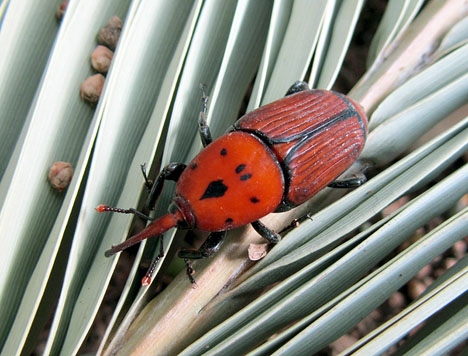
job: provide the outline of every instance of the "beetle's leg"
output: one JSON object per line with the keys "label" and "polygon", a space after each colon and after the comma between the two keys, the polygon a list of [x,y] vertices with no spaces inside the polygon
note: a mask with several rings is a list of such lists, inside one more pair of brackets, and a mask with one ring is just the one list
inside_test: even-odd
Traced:
{"label": "beetle's leg", "polygon": [[179,250],[178,257],[186,259],[201,259],[205,258],[210,257],[219,250],[223,242],[224,238],[226,234],[226,231],[221,231],[215,232],[210,233],[208,237],[202,245],[198,250],[186,249]]}
{"label": "beetle's leg", "polygon": [[193,268],[192,267],[191,262],[189,259],[185,258],[184,257],[184,261],[186,266],[186,272],[188,279],[189,277],[190,283],[194,286],[196,286],[196,282],[193,276],[193,275],[195,272]]}
{"label": "beetle's leg", "polygon": [[296,81],[288,90],[285,95],[286,96],[288,96],[296,93],[299,92],[307,90],[311,90],[310,89],[307,82],[301,81]]}
{"label": "beetle's leg", "polygon": [[356,173],[354,176],[335,181],[329,184],[328,186],[334,188],[355,188],[360,186],[365,183],[367,179],[363,172],[359,172],[361,173]]}
{"label": "beetle's leg", "polygon": [[196,285],[195,279],[193,277],[194,271],[190,263],[190,259],[201,259],[205,258],[210,257],[219,250],[223,242],[224,238],[226,234],[226,231],[221,231],[219,232],[214,232],[210,233],[206,240],[198,250],[187,249],[183,249],[179,251],[178,256],[179,257],[184,259],[186,266],[186,272],[189,279],[192,284]]}
{"label": "beetle's leg", "polygon": [[305,215],[295,219],[288,225],[285,227],[280,232],[280,234],[283,234],[288,231],[295,228],[299,227],[300,224],[308,219],[311,220],[312,220],[311,215],[312,217],[311,213],[309,213]]}
{"label": "beetle's leg", "polygon": [[181,163],[170,163],[160,172],[154,184],[150,185],[151,183],[146,177],[146,185],[151,189],[149,195],[147,199],[146,205],[148,209],[153,210],[157,200],[161,193],[165,180],[177,181],[182,173],[186,167],[186,165]]}
{"label": "beetle's leg", "polygon": [[146,163],[140,164],[141,172],[145,181],[145,188],[146,188],[148,192],[150,192],[154,182],[153,181],[148,179],[148,177],[146,169]]}
{"label": "beetle's leg", "polygon": [[199,115],[199,121],[198,119],[199,129],[199,133],[203,146],[204,147],[205,147],[212,142],[212,136],[208,125],[206,121],[207,111],[207,104],[209,97],[206,95],[205,90],[206,88],[204,84],[200,84],[200,88],[202,91],[202,109]]}
{"label": "beetle's leg", "polygon": [[281,236],[272,230],[267,227],[262,223],[258,220],[251,223],[252,227],[263,237],[270,243],[277,243],[281,240]]}

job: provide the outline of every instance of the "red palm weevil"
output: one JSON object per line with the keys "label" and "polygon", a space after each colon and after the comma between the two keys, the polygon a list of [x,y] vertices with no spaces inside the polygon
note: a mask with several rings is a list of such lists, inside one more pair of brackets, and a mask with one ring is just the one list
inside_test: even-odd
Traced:
{"label": "red palm weevil", "polygon": [[[351,187],[360,185],[366,180],[362,176],[336,181],[337,177],[345,171],[358,157],[364,145],[367,134],[367,118],[361,106],[345,95],[328,90],[310,90],[305,82],[296,82],[288,91],[285,97],[246,114],[235,123],[226,134],[213,141],[206,120],[206,106],[208,98],[203,89],[202,108],[199,120],[199,132],[204,148],[189,164],[171,163],[161,171],[154,184],[149,181],[143,168],[147,187],[150,191],[147,203],[148,209],[153,209],[166,180],[177,181],[175,195],[167,213],[149,224],[144,230],[106,252],[107,258],[145,239],[158,236],[174,227],[205,230],[211,233],[199,250],[181,250],[178,256],[186,260],[188,278],[195,284],[189,260],[209,257],[219,249],[227,230],[233,229],[250,223],[258,233],[271,243],[277,243],[281,237],[257,220],[270,213],[286,211],[303,203],[326,186],[339,187]],[[143,215],[134,209],[120,209],[101,205],[96,208],[99,212],[110,211]],[[148,284],[156,263],[163,255],[162,248],[160,254],[142,281],[144,285]]]}

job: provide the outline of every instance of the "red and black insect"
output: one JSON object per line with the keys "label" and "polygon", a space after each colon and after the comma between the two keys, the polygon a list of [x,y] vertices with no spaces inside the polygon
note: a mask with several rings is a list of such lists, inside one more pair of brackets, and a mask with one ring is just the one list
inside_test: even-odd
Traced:
{"label": "red and black insect", "polygon": [[[156,201],[160,194],[165,180],[177,181],[175,196],[167,214],[155,220],[142,231],[106,252],[106,256],[111,256],[145,239],[157,236],[174,227],[205,230],[211,233],[199,250],[181,250],[178,256],[185,259],[190,280],[194,283],[189,260],[209,257],[219,249],[226,231],[250,223],[256,231],[271,243],[277,243],[281,237],[257,220],[272,212],[286,211],[303,203],[326,186],[339,187],[359,186],[366,179],[362,177],[355,177],[339,181],[335,181],[358,157],[364,145],[367,134],[367,119],[362,107],[344,95],[327,90],[309,90],[305,82],[297,82],[288,90],[286,97],[252,111],[239,119],[227,133],[213,142],[205,119],[207,98],[203,92],[203,107],[199,121],[199,132],[205,148],[187,165],[172,162],[162,170],[153,185],[145,178],[150,192],[147,204],[149,209],[153,209]],[[96,210],[142,214],[132,209],[120,209],[101,205]],[[143,284],[150,283],[151,269],[143,280]]]}

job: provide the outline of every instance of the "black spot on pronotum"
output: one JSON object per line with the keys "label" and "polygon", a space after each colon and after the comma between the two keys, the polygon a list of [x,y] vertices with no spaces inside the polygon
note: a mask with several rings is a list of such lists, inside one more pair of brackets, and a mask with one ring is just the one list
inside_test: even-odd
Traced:
{"label": "black spot on pronotum", "polygon": [[252,176],[253,175],[249,173],[247,174],[241,175],[240,178],[241,181],[245,181],[251,178]]}
{"label": "black spot on pronotum", "polygon": [[250,200],[252,203],[259,203],[260,201],[257,197],[253,196],[255,197],[251,197]]}
{"label": "black spot on pronotum", "polygon": [[225,220],[225,224],[227,225],[231,225],[233,223],[233,219],[232,218],[228,218]]}
{"label": "black spot on pronotum", "polygon": [[[246,166],[246,164],[239,164],[235,169],[236,174],[240,174],[241,173],[245,170]],[[245,181],[251,178],[252,176],[252,174],[251,173],[241,174],[240,179],[241,181]]]}
{"label": "black spot on pronotum", "polygon": [[227,154],[227,150],[228,149],[222,148],[220,152],[221,157],[222,156],[226,156]]}
{"label": "black spot on pronotum", "polygon": [[245,164],[241,164],[237,166],[235,170],[236,174],[238,174],[242,172],[246,167],[246,165]]}
{"label": "black spot on pronotum", "polygon": [[210,182],[205,191],[201,197],[200,200],[211,198],[216,198],[221,197],[224,195],[228,188],[223,182],[223,180],[218,180]]}

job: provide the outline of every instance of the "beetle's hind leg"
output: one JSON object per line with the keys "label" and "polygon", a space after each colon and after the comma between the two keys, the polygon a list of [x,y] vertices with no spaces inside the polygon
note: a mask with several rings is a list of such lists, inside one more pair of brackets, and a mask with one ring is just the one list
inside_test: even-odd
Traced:
{"label": "beetle's hind leg", "polygon": [[287,96],[303,91],[310,90],[310,89],[307,82],[301,81],[296,81],[288,90],[285,95],[286,96]]}
{"label": "beetle's hind leg", "polygon": [[364,173],[360,172],[358,172],[353,176],[349,177],[339,180],[337,180],[329,184],[328,187],[335,188],[356,188],[360,186],[365,183],[367,179]]}

